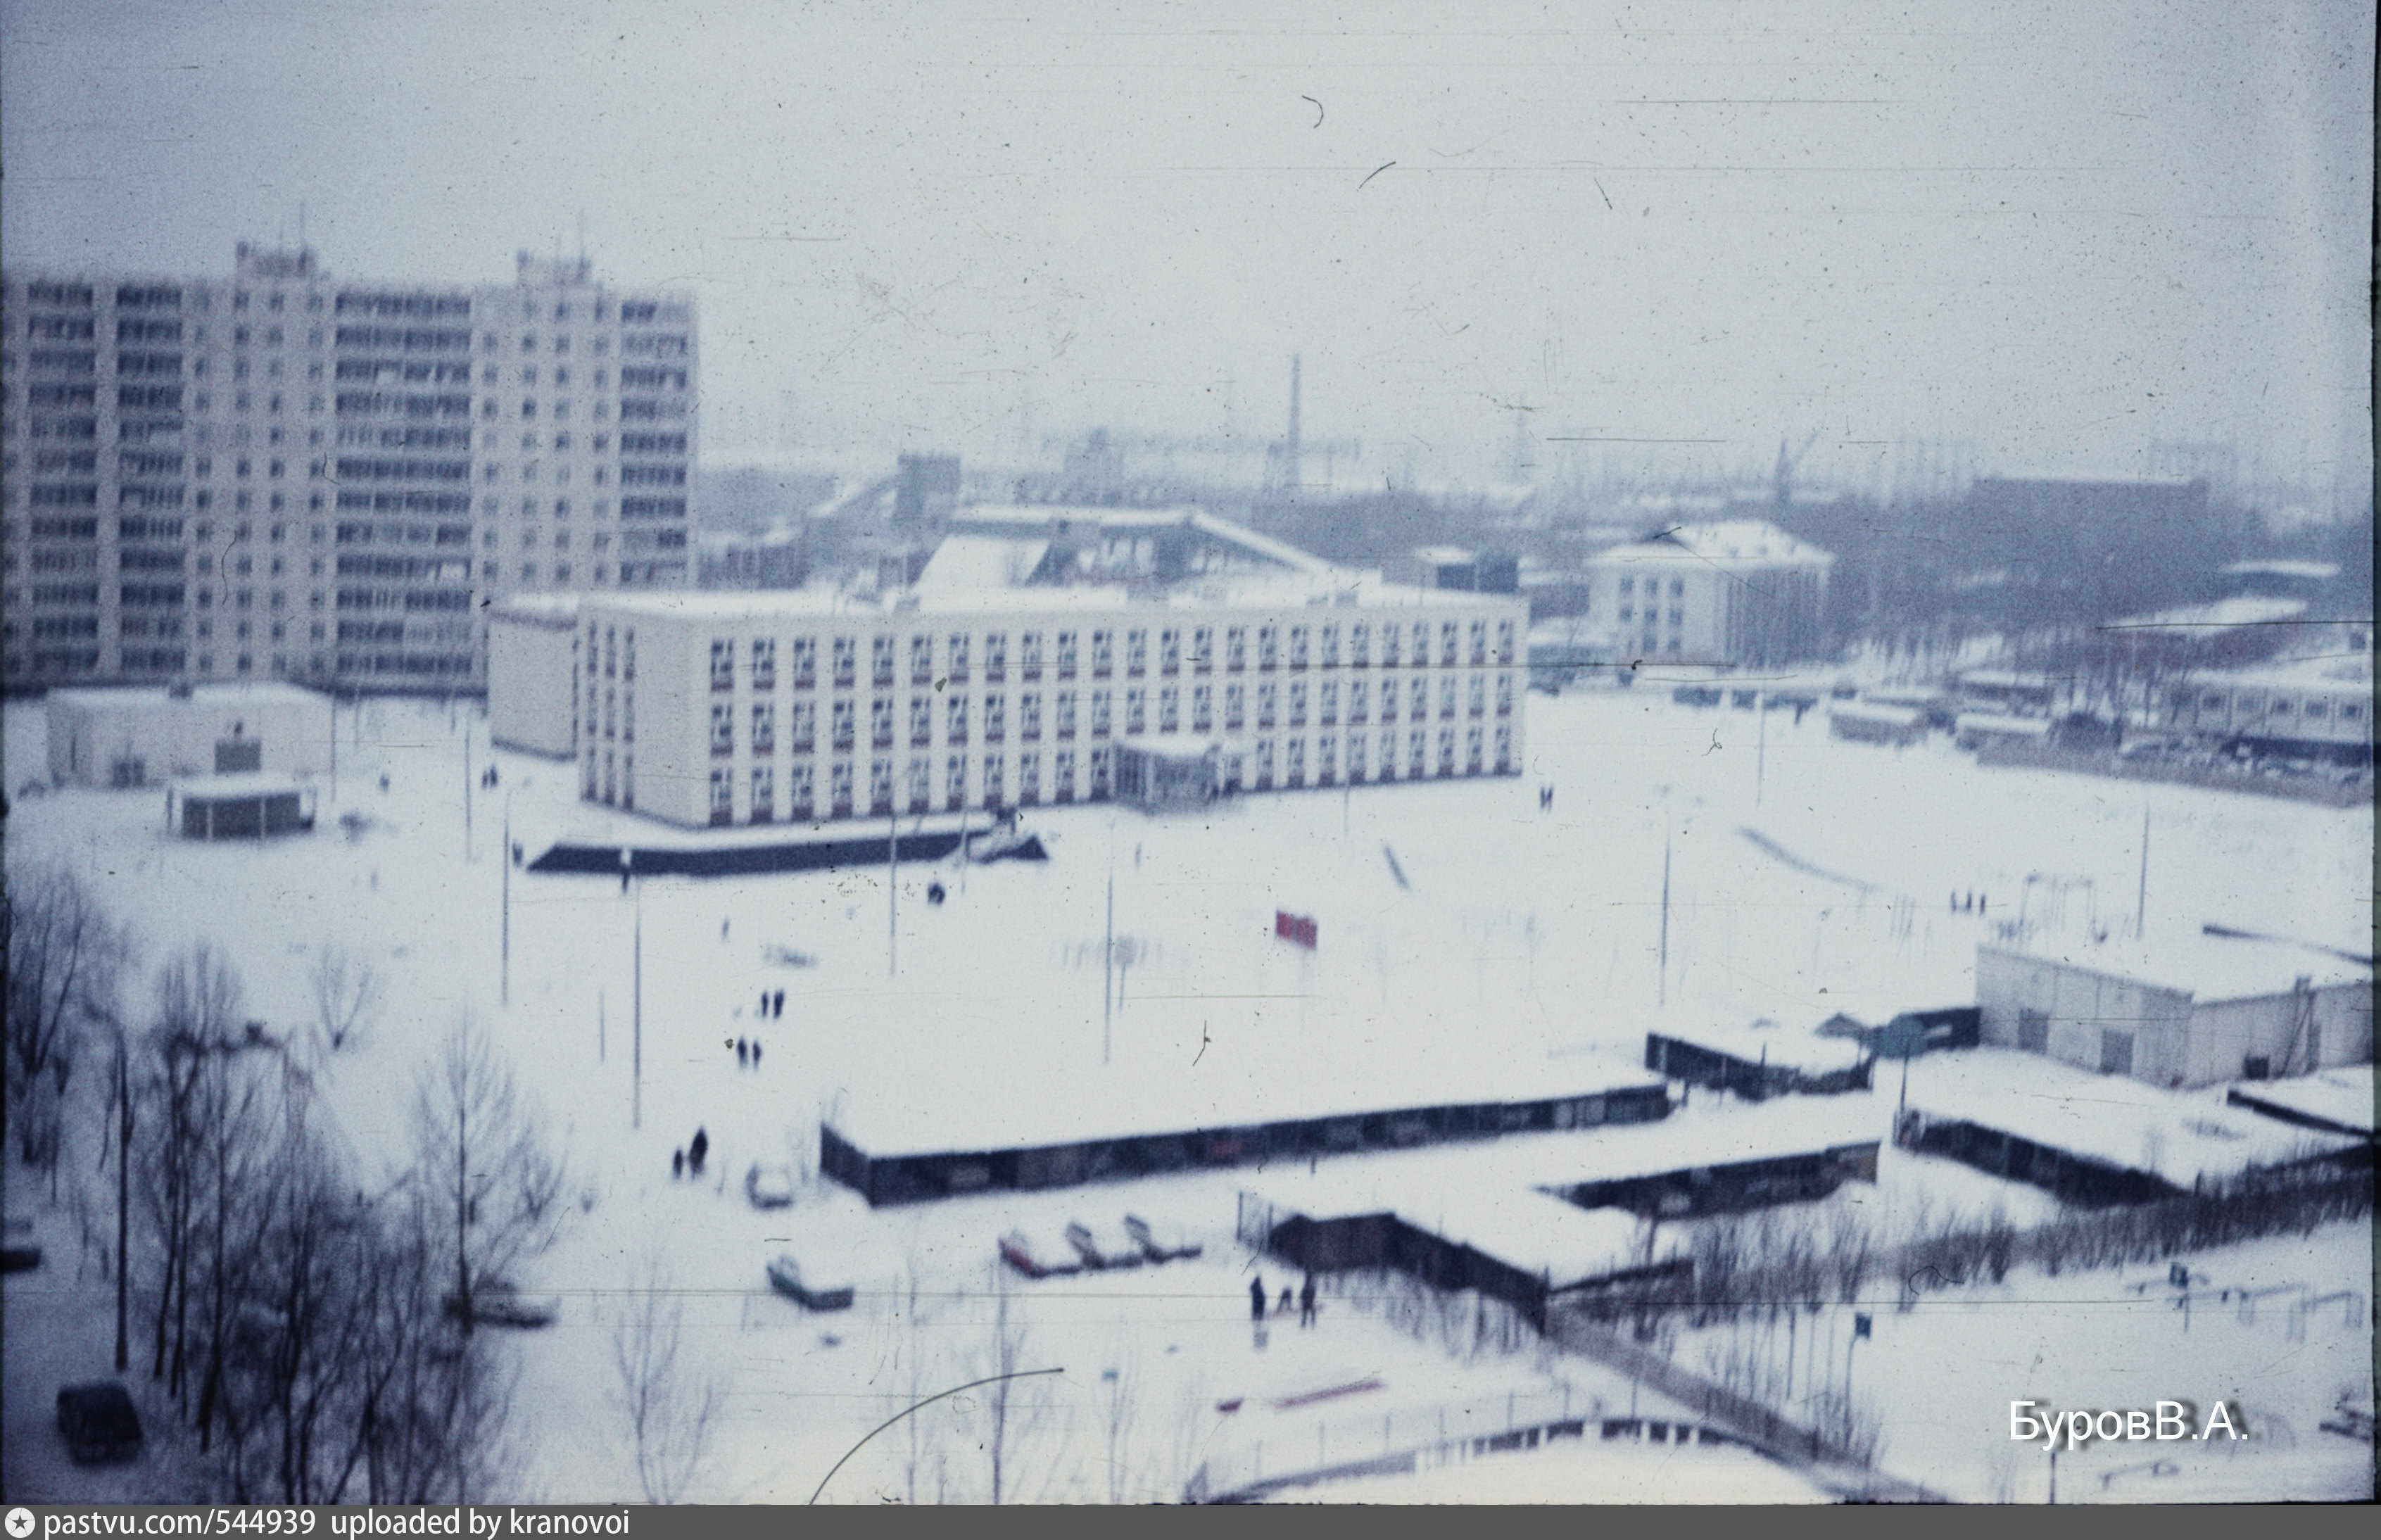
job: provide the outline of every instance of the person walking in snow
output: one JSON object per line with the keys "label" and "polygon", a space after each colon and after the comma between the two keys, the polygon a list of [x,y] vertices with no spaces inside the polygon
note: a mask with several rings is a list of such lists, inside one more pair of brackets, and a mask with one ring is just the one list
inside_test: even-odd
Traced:
{"label": "person walking in snow", "polygon": [[1261,1324],[1264,1319],[1268,1297],[1262,1276],[1258,1275],[1252,1280],[1250,1287],[1252,1321]]}
{"label": "person walking in snow", "polygon": [[1300,1292],[1300,1324],[1301,1327],[1313,1326],[1316,1318],[1317,1286],[1313,1273],[1309,1272],[1306,1276]]}
{"label": "person walking in snow", "polygon": [[673,1151],[672,1168],[673,1181],[683,1179],[685,1162],[685,1151],[681,1148]]}
{"label": "person walking in snow", "polygon": [[688,1148],[689,1169],[694,1177],[702,1176],[709,1144],[706,1131],[700,1126]]}
{"label": "person walking in snow", "polygon": [[751,1066],[756,1071],[761,1060],[762,1046],[757,1037],[751,1044]]}
{"label": "person walking in snow", "polygon": [[781,1018],[785,1002],[785,992],[781,987],[774,993],[771,1013],[773,1018]]}
{"label": "person walking in snow", "polygon": [[736,1051],[739,1065],[739,1069],[746,1067],[749,1061],[749,1051],[747,1043],[744,1038],[739,1037],[736,1042]]}

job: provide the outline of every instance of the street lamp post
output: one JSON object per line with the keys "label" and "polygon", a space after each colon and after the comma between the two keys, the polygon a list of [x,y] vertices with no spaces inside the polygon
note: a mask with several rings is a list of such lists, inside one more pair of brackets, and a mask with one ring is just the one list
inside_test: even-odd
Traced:
{"label": "street lamp post", "polygon": [[512,846],[509,836],[509,812],[512,791],[508,788],[504,804],[500,860],[502,868],[500,936],[500,1004],[509,1006],[509,874],[512,863]]}
{"label": "street lamp post", "polygon": [[621,854],[624,886],[632,887],[634,907],[632,957],[632,1130],[641,1128],[641,881],[635,877],[632,849],[624,846]]}

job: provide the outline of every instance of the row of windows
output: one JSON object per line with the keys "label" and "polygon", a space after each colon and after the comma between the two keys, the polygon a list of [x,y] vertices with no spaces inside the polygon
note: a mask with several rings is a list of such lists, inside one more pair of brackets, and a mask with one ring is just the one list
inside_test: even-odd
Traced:
{"label": "row of windows", "polygon": [[[1649,597],[1658,596],[1664,580],[1649,576],[1642,580],[1643,593]],[[1618,591],[1621,595],[1630,595],[1636,591],[1639,580],[1624,575],[1618,579]],[[1670,596],[1678,598],[1684,596],[1686,584],[1683,578],[1668,579]]]}
{"label": "row of windows", "polygon": [[[334,314],[378,320],[431,320],[470,317],[474,301],[469,295],[372,291],[340,291],[331,305]],[[98,295],[92,284],[68,281],[28,282],[23,295],[28,305],[88,310],[94,307]],[[113,297],[117,309],[179,310],[185,307],[185,293],[179,286],[127,284],[116,287]],[[682,322],[690,318],[686,306],[672,302],[623,300],[617,307],[619,323],[626,324]],[[265,295],[264,310],[278,314],[287,307],[287,296],[272,290]],[[612,305],[599,299],[589,307],[592,320],[601,323],[612,320]],[[250,308],[251,291],[242,288],[232,291],[231,309],[243,312]],[[189,297],[190,310],[204,311],[211,307],[212,295],[202,288]],[[556,303],[551,319],[565,324],[575,316],[570,302]],[[540,312],[539,300],[524,295],[522,315],[534,321]],[[324,308],[322,294],[306,294],[304,310],[318,313]],[[683,334],[652,337],[656,344],[685,343]],[[645,350],[671,350],[665,346]]]}
{"label": "row of windows", "polygon": [[[1340,725],[1343,708],[1340,680],[1325,680],[1310,691],[1306,681],[1294,681],[1284,690],[1267,681],[1252,691],[1240,684],[1209,685],[1156,690],[1055,691],[1046,696],[1048,733],[1056,739],[1177,733],[1186,726],[1195,733]],[[972,731],[990,743],[1007,739],[1013,717],[1017,738],[1029,742],[1044,737],[1045,696],[1036,691],[1015,695],[912,695],[902,704],[890,697],[874,697],[868,705],[868,738],[874,747],[890,747],[901,729],[912,747],[934,742],[937,724],[943,743],[969,742]],[[1364,678],[1348,681],[1343,710],[1348,726],[1397,723],[1470,718],[1509,717],[1515,702],[1513,675],[1441,676],[1434,691],[1428,679],[1415,677],[1405,691],[1384,679],[1376,697]],[[798,700],[785,704],[783,745],[795,753],[811,752],[820,746],[822,724],[829,749],[849,749],[860,739],[861,706],[853,697],[831,700],[823,717],[815,702]],[[743,710],[721,701],[711,707],[709,746],[714,754],[732,754],[740,745],[753,754],[772,754],[780,747],[780,702],[760,700]],[[616,704],[631,715],[626,733],[632,737],[633,693],[604,689],[599,714],[592,680],[583,693],[591,728],[613,737]],[[633,640],[627,665],[633,678]]]}
{"label": "row of windows", "polygon": [[[1287,655],[1288,668],[1337,667],[1343,659],[1341,623],[1282,625],[1268,622],[1252,626],[1160,628],[1154,633],[1157,673],[1181,672],[1186,641],[1192,672],[1213,671],[1219,629],[1226,671],[1245,670],[1253,631],[1257,669],[1276,670]],[[1058,678],[1073,678],[1085,663],[1094,678],[1112,675],[1117,664],[1117,631],[1099,627],[1087,631],[1017,632],[1017,664],[1022,678],[1037,679],[1047,664]],[[932,635],[911,634],[905,641],[910,683],[968,679],[979,640],[973,632],[951,632],[938,650]],[[1435,660],[1442,666],[1490,664],[1490,621],[1436,622]],[[1399,666],[1402,654],[1419,668],[1434,662],[1432,621],[1378,623],[1379,660],[1383,667]],[[749,642],[749,679],[754,689],[775,688],[777,639],[758,637]],[[713,639],[710,651],[710,683],[714,691],[733,690],[737,681],[738,646],[731,639]],[[851,688],[858,678],[859,638],[847,635],[831,639],[832,683]],[[788,659],[795,688],[811,688],[817,678],[816,638],[788,638]],[[1122,671],[1137,676],[1149,672],[1153,632],[1144,627],[1123,630]],[[880,686],[893,682],[901,640],[880,634],[870,639],[871,680]],[[1346,661],[1351,667],[1370,667],[1374,655],[1374,622],[1355,621],[1345,626]],[[1009,665],[1008,632],[982,634],[981,655],[985,678],[1003,679]],[[1514,659],[1515,624],[1509,619],[1494,621],[1495,663],[1507,664]]]}
{"label": "row of windows", "polygon": [[[716,824],[788,820],[934,811],[937,788],[945,811],[1105,799],[1113,792],[1113,752],[1095,747],[1084,753],[1063,748],[1049,754],[1047,782],[1040,752],[1020,752],[1013,763],[999,755],[948,754],[939,764],[926,756],[867,761],[866,801],[860,799],[861,764],[849,760],[830,762],[823,780],[811,764],[752,766],[740,776],[728,767],[714,767],[709,778],[708,821]],[[1230,791],[1503,773],[1512,769],[1512,729],[1501,725],[1491,737],[1480,727],[1380,734],[1260,740],[1222,765],[1223,790]],[[632,805],[633,759],[589,748],[582,762],[582,791],[587,799]]]}
{"label": "row of windows", "polygon": [[2205,693],[2198,698],[2197,710],[2204,715],[2228,714],[2241,719],[2297,716],[2306,720],[2319,721],[2332,718],[2350,723],[2363,721],[2364,712],[2362,701],[2333,701],[2322,696],[2294,697],[2279,693],[2267,697],[2259,692],[2243,692],[2234,697],[2219,691]]}

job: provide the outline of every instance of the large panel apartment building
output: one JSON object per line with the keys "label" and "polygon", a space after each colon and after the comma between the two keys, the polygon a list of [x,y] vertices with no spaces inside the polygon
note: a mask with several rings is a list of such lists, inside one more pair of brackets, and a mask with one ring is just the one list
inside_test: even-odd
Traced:
{"label": "large panel apartment building", "polygon": [[1218,789],[1246,791],[1518,773],[1523,750],[1520,638],[1527,610],[1520,599],[1402,587],[1349,574],[1285,576],[1149,595],[1112,587],[908,591],[868,600],[824,593],[561,595],[516,601],[497,611],[491,637],[490,726],[498,741],[577,760],[584,799],[684,825],[745,825],[1010,808],[1108,798],[1119,744],[1216,759]]}
{"label": "large panel apartment building", "polygon": [[241,249],[225,278],[27,270],[0,275],[0,558],[6,558],[0,668],[9,688],[116,681],[292,679],[338,688],[472,689],[485,678],[482,602],[520,592],[683,588],[690,573],[688,475],[696,451],[696,307],[684,292],[615,288],[593,281],[588,263],[519,257],[513,285],[345,282],[319,272],[312,251]]}

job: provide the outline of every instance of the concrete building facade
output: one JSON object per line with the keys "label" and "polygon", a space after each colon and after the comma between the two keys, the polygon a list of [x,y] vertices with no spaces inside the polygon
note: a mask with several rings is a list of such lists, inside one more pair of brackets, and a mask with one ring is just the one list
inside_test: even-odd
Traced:
{"label": "concrete building facade", "polygon": [[57,690],[46,699],[49,776],[57,784],[104,787],[141,786],[177,777],[259,773],[279,776],[310,776],[326,771],[333,752],[331,700],[317,692],[286,683],[197,685],[186,691],[164,687]]}
{"label": "concrete building facade", "polygon": [[2250,941],[2206,937],[2190,956],[2158,959],[2128,948],[2112,948],[2110,957],[2054,958],[1988,945],[1978,948],[1977,992],[1983,1044],[2034,1053],[2101,1073],[2125,1075],[2165,1088],[2194,1088],[2232,1082],[2297,1075],[2372,1059],[2372,982],[2370,969],[2310,951]]}
{"label": "concrete building facade", "polygon": [[[1518,773],[1522,759],[1522,604],[1519,599],[1404,588],[1347,574],[1287,573],[1276,579],[1148,595],[1118,587],[915,590],[866,600],[822,593],[580,596],[567,675],[559,672],[550,607],[499,605],[492,621],[491,719],[501,741],[577,758],[584,799],[684,825],[746,825],[1003,809],[1109,798],[1117,742],[1147,743],[1178,755],[1216,752],[1222,792]],[[572,681],[568,703],[550,689],[556,676]]]}
{"label": "concrete building facade", "polygon": [[1825,590],[1835,557],[1759,519],[1679,526],[1599,553],[1587,560],[1587,621],[1616,639],[1623,661],[1763,666],[1815,659],[1825,647]]}
{"label": "concrete building facade", "polygon": [[693,299],[683,292],[608,287],[585,263],[519,257],[512,285],[339,281],[318,270],[313,251],[242,248],[229,276],[11,270],[0,282],[0,452],[5,452],[5,623],[0,666],[10,688],[125,680],[287,678],[371,689],[475,689],[485,676],[481,602],[519,592],[674,588],[689,580],[689,470],[697,449],[698,334]]}

